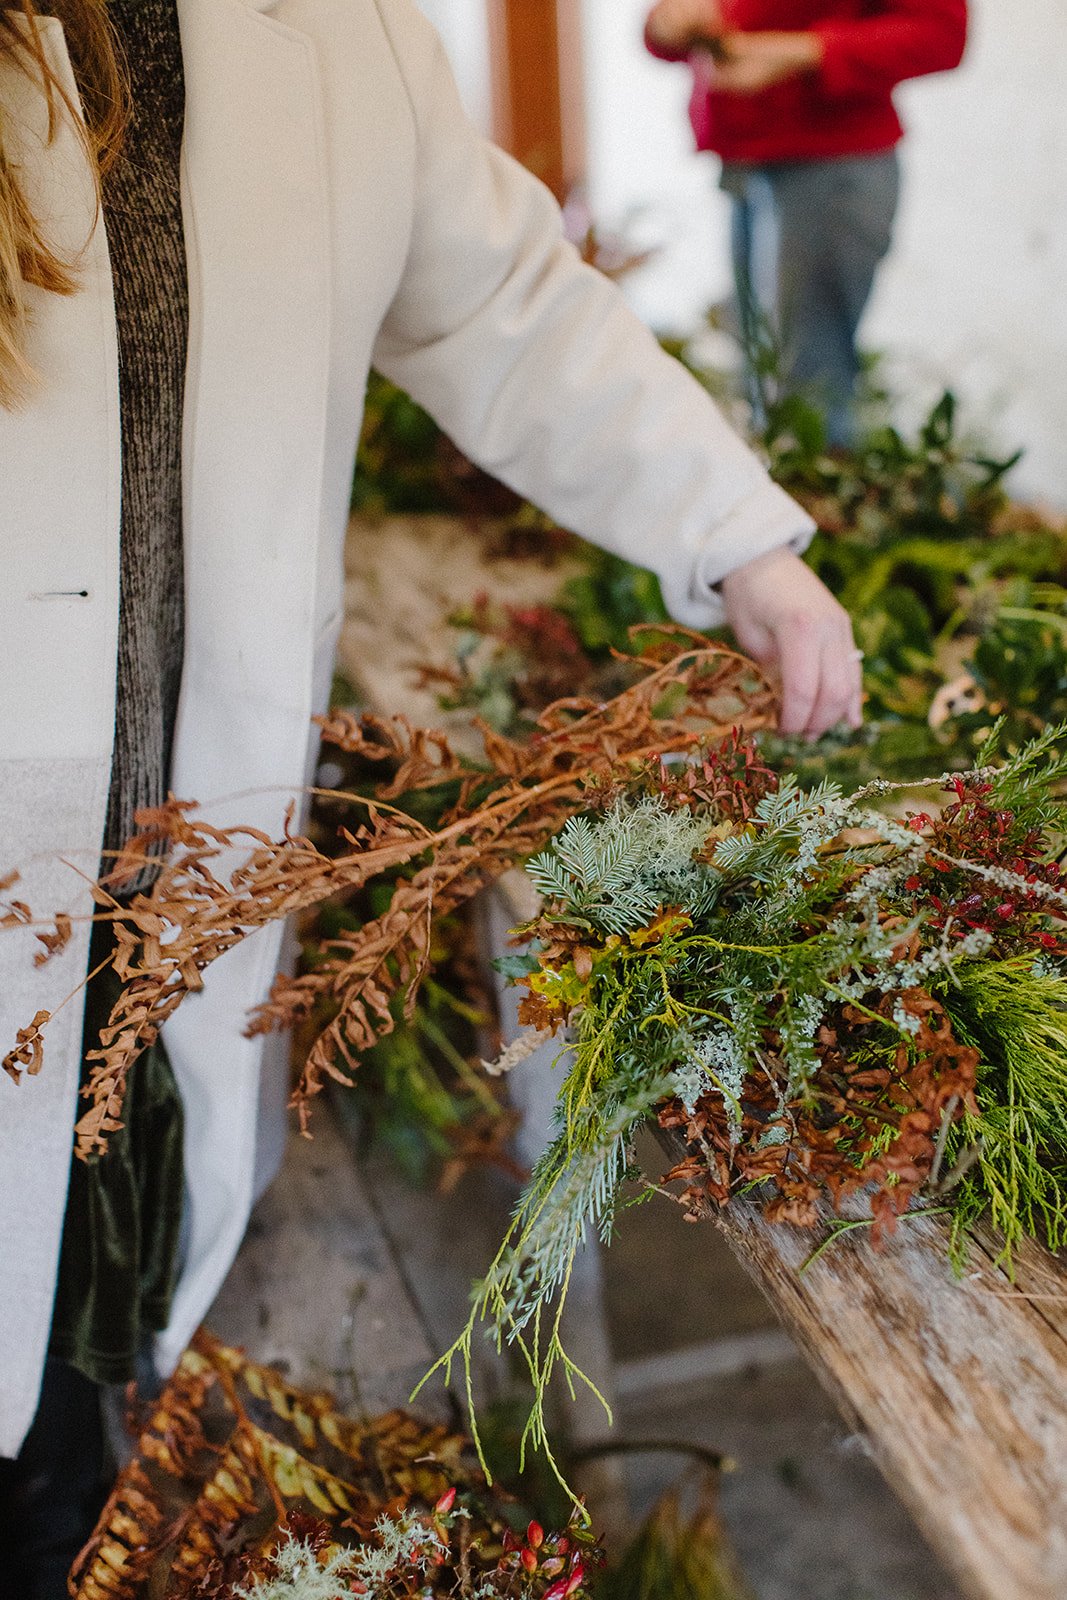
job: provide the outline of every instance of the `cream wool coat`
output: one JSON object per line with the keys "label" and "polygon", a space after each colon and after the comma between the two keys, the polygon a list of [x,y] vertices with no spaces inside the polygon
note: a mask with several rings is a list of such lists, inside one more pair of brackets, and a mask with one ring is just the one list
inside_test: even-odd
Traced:
{"label": "cream wool coat", "polygon": [[[558,217],[545,190],[480,138],[463,115],[437,38],[409,0],[178,0],[187,88],[182,190],[192,308],[184,425],[187,641],[172,782],[176,794],[210,803],[214,818],[280,831],[287,799],[305,783],[314,757],[310,718],[326,696],[340,611],[342,539],[366,375],[371,361],[420,400],[474,458],[577,530],[658,571],[676,615],[698,623],[715,615],[711,584],[755,554],[807,535],[810,527],[676,364],[664,358],[612,289],[560,242]],[[35,297],[31,355],[42,379],[24,410],[0,413],[0,875],[20,869],[15,895],[41,914],[90,909],[83,878],[95,868],[109,780],[118,608],[120,473],[116,340],[107,245],[81,149],[69,128],[48,144],[41,92],[10,67],[0,68],[0,113],[37,212],[59,244],[83,252],[79,294]],[[282,933],[274,928],[229,954],[167,1025],[165,1039],[187,1107],[188,1242],[171,1325],[157,1346],[161,1369],[171,1367],[214,1296],[238,1247],[258,1182],[276,1165],[284,1131],[284,1076],[263,1068],[263,1045],[241,1036],[247,1009],[268,992]],[[81,1016],[75,999],[47,1026],[44,1070],[18,1084],[0,1074],[0,1454],[14,1454],[33,1416],[47,1339],[75,1111]],[[84,922],[64,955],[37,969],[33,931],[0,930],[0,1046],[41,1007],[55,1010],[84,974],[88,934]],[[60,24],[44,23],[50,59],[73,88]]]}

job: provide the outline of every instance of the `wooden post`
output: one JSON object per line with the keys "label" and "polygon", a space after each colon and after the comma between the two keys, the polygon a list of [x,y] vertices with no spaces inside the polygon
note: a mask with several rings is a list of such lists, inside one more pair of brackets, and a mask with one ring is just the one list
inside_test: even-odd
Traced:
{"label": "wooden post", "polygon": [[488,0],[493,86],[494,135],[498,142],[545,182],[560,200],[584,175],[585,160],[579,0]]}

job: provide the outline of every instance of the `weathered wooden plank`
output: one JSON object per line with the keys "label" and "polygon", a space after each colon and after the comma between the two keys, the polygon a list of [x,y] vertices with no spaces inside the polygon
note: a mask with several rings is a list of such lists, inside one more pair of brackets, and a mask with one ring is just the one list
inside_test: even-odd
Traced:
{"label": "weathered wooden plank", "polygon": [[1001,1241],[987,1224],[981,1224],[972,1231],[976,1268],[981,1267],[967,1281],[967,1286],[976,1294],[1014,1297],[1022,1295],[1039,1315],[1067,1342],[1067,1272],[1063,1258],[1051,1255],[1032,1240],[1025,1240],[1013,1250],[1010,1274],[1011,1282],[1007,1287],[989,1273],[989,1266],[1000,1263],[1002,1250]]}
{"label": "weathered wooden plank", "polygon": [[[812,1238],[786,1226],[766,1224],[752,1203],[734,1202],[718,1224],[846,1413],[866,1430],[877,1463],[967,1594],[978,1600],[1062,1600],[1067,1591],[1067,1336],[1044,1311],[1067,1297],[1063,1265],[1031,1245],[1017,1254],[1018,1285],[977,1245],[972,1275],[957,1281],[947,1262],[947,1228],[939,1218],[908,1221],[880,1253],[859,1232],[842,1238],[801,1274]],[[1040,1294],[1061,1297],[1037,1302],[1026,1296]]]}
{"label": "weathered wooden plank", "polygon": [[[206,1321],[218,1337],[245,1348],[254,1359],[276,1365],[300,1386],[331,1389],[345,1407],[372,1413],[405,1404],[412,1388],[436,1357],[418,1305],[409,1293],[367,1193],[349,1145],[337,1128],[326,1102],[315,1109],[312,1139],[291,1138],[281,1174],[257,1205],[238,1257]],[[443,1404],[439,1385],[426,1404]]]}

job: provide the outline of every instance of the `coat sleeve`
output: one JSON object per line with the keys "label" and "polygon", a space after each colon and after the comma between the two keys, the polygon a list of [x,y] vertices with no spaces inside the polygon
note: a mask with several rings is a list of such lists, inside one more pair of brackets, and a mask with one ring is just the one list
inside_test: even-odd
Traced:
{"label": "coat sleeve", "polygon": [[823,88],[832,95],[849,96],[886,92],[904,79],[956,68],[962,59],[967,35],[967,0],[877,0],[862,17],[826,21],[813,27],[824,45],[820,77]]}
{"label": "coat sleeve", "polygon": [[682,366],[664,353],[606,278],[584,264],[563,237],[558,208],[546,189],[509,158],[483,140],[464,115],[437,36],[408,0],[378,0],[407,90],[416,127],[414,222],[404,270],[374,350],[374,365],[422,404],[472,460],[548,511],[559,523],[657,573],[673,615],[696,626],[711,625],[722,618],[714,584],[748,559],[787,543],[802,549],[814,528],[808,516],[770,480],[764,468]]}

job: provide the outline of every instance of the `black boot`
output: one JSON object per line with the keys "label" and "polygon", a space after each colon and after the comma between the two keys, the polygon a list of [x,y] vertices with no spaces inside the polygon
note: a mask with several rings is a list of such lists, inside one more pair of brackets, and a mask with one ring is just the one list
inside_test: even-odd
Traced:
{"label": "black boot", "polygon": [[0,1461],[0,1600],[68,1600],[67,1577],[73,1561],[91,1533],[105,1497],[100,1389],[74,1368],[52,1357],[46,1365],[38,1413],[16,1461]]}

